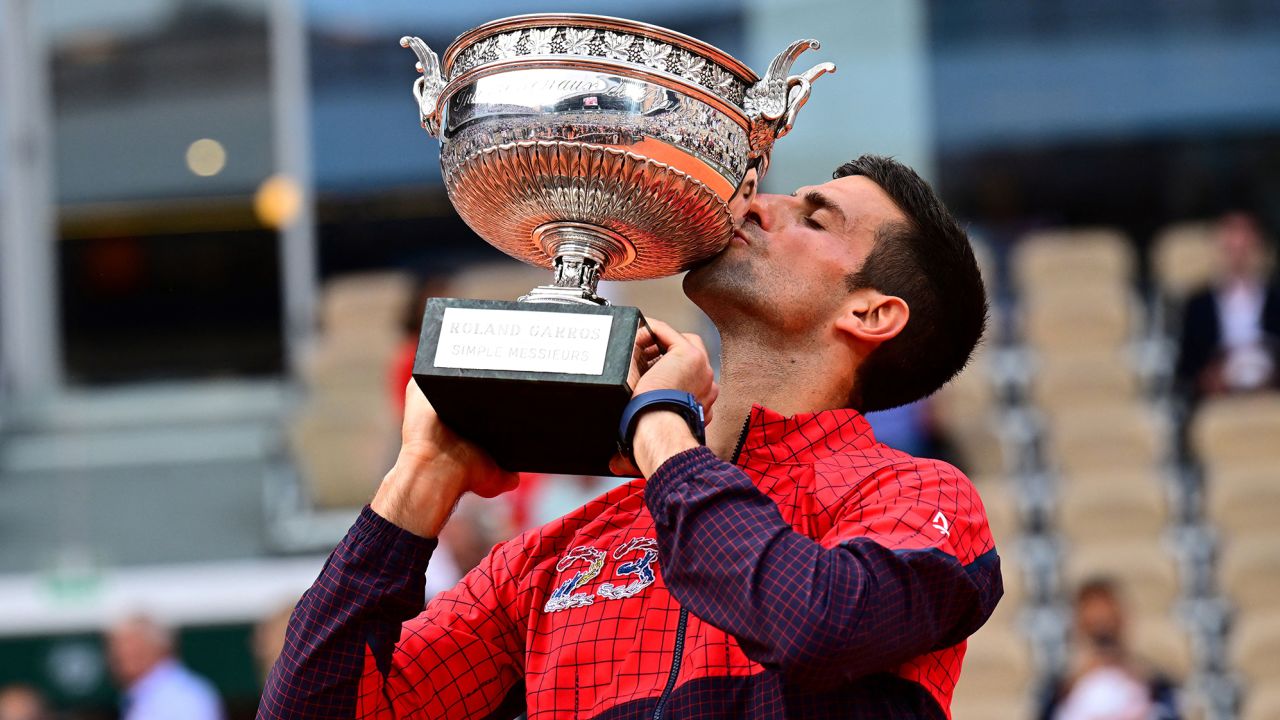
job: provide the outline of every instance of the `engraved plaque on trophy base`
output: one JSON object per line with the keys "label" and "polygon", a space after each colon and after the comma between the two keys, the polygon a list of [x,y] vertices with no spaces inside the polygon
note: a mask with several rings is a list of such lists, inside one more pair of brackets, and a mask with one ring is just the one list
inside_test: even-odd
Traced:
{"label": "engraved plaque on trophy base", "polygon": [[428,301],[412,375],[447,427],[486,450],[502,468],[514,471],[610,476],[608,462],[616,451],[617,422],[633,391],[629,381],[635,355],[636,333],[644,321],[638,308],[629,307],[434,298]]}

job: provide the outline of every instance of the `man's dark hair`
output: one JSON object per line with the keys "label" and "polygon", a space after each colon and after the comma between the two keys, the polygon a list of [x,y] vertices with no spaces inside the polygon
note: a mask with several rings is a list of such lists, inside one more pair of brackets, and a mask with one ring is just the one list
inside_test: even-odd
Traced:
{"label": "man's dark hair", "polygon": [[935,392],[965,367],[985,328],[988,308],[985,289],[968,237],[926,181],[907,166],[884,156],[865,155],[840,166],[832,177],[864,176],[882,188],[906,217],[906,222],[887,223],[877,231],[874,246],[860,269],[845,278],[848,291],[867,288],[904,299],[910,310],[908,322],[899,335],[881,344],[866,358],[858,374],[853,405],[863,412],[883,410],[912,402]]}

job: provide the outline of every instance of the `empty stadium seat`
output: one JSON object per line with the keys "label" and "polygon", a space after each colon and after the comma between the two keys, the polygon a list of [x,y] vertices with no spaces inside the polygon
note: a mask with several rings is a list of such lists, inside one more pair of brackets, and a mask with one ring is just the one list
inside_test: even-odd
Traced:
{"label": "empty stadium seat", "polygon": [[1251,688],[1268,687],[1280,687],[1280,611],[1242,614],[1232,630],[1229,657],[1233,668],[1247,680]]}
{"label": "empty stadium seat", "polygon": [[1104,228],[1052,230],[1033,233],[1023,237],[1013,250],[1011,259],[1014,278],[1019,290],[1025,293],[1040,287],[1055,285],[1070,285],[1072,281],[1082,279],[1112,278],[1126,282],[1133,276],[1135,258],[1132,246],[1120,231]]}
{"label": "empty stadium seat", "polygon": [[358,507],[366,503],[394,458],[399,426],[387,383],[392,358],[404,342],[404,318],[414,294],[414,281],[408,274],[396,272],[353,274],[333,279],[325,287],[321,298],[322,324],[320,337],[309,357],[304,360],[303,375],[307,385],[307,398],[287,430],[290,450],[313,503],[321,508]]}
{"label": "empty stadium seat", "polygon": [[289,439],[293,455],[305,481],[310,499],[315,506],[323,508],[357,508],[368,502],[381,479],[394,461],[398,443],[397,424],[391,414],[384,392],[372,397],[365,393],[352,393],[334,396],[324,395],[312,399],[289,428]]}
{"label": "empty stadium seat", "polygon": [[1023,313],[1021,323],[1022,336],[1028,345],[1044,354],[1059,352],[1070,352],[1081,349],[1114,350],[1126,344],[1139,324],[1132,301],[1094,305],[1074,302],[1069,296],[1056,294],[1035,309]]}
{"label": "empty stadium seat", "polygon": [[1126,355],[1111,348],[1063,351],[1043,354],[1037,358],[1035,370],[1031,378],[1031,394],[1037,405],[1046,408],[1085,404],[1110,403],[1120,399],[1137,399],[1140,393],[1140,383]]}
{"label": "empty stadium seat", "polygon": [[932,412],[940,427],[959,452],[958,464],[973,478],[992,478],[1005,476],[1012,467],[1006,446],[999,434],[997,399],[991,383],[989,354],[979,350],[965,370],[930,399]]}
{"label": "empty stadium seat", "polygon": [[1133,614],[1128,631],[1130,646],[1139,659],[1149,663],[1175,679],[1184,680],[1191,675],[1193,668],[1193,656],[1190,638],[1185,628],[1174,617],[1167,615],[1143,615]]}
{"label": "empty stadium seat", "polygon": [[1152,472],[1165,452],[1158,420],[1138,403],[1120,401],[1103,405],[1098,403],[1080,406],[1046,409],[1047,448],[1049,461],[1064,474],[1074,476],[1103,472]]}
{"label": "empty stadium seat", "polygon": [[940,414],[942,420],[963,424],[971,421],[974,417],[991,413],[995,411],[996,400],[991,381],[990,357],[989,353],[980,348],[974,354],[968,366],[952,380],[941,388],[932,398],[936,412]]}
{"label": "empty stadium seat", "polygon": [[1228,462],[1225,467],[1211,467],[1205,473],[1206,508],[1208,516],[1223,532],[1229,542],[1233,536],[1277,532],[1280,515],[1280,448],[1272,459],[1248,463]]}
{"label": "empty stadium seat", "polygon": [[1004,541],[1013,541],[1021,533],[1019,511],[1014,491],[1004,482],[998,480],[990,482],[978,484],[980,494],[986,513],[990,529],[998,546]]}
{"label": "empty stadium seat", "polygon": [[1167,301],[1176,302],[1186,298],[1190,293],[1207,284],[1217,275],[1220,259],[1213,235],[1213,223],[1208,221],[1180,222],[1166,227],[1157,234],[1151,250],[1152,274],[1162,297]]}
{"label": "empty stadium seat", "polygon": [[1019,720],[1028,717],[1035,678],[1033,659],[1027,639],[1012,626],[994,617],[969,639],[962,672],[953,697],[952,716],[955,720],[986,720],[990,718],[1005,718]]}
{"label": "empty stadium seat", "polygon": [[1280,613],[1280,529],[1271,533],[1231,537],[1221,548],[1219,562],[1219,576],[1222,588],[1227,597],[1241,613],[1268,612]]}
{"label": "empty stadium seat", "polygon": [[1270,686],[1260,686],[1247,689],[1244,698],[1240,720],[1280,720],[1280,684]]}
{"label": "empty stadium seat", "polygon": [[1275,463],[1280,452],[1280,393],[1254,393],[1219,397],[1206,401],[1198,410],[1192,424],[1191,440],[1197,456],[1210,472],[1227,467]]}
{"label": "empty stadium seat", "polygon": [[1091,472],[1060,476],[1058,484],[1057,511],[1059,528],[1065,537],[1076,544],[1105,543],[1134,538],[1160,539],[1170,516],[1165,493],[1159,478],[1148,472],[1121,472],[1099,469]]}

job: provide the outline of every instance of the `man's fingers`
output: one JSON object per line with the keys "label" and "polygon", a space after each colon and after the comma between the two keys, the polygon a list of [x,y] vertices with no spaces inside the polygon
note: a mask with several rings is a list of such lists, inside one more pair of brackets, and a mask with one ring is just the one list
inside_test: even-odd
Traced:
{"label": "man's fingers", "polygon": [[662,346],[669,350],[673,349],[688,342],[683,335],[666,323],[662,321],[654,319],[648,319],[649,327],[653,335]]}
{"label": "man's fingers", "polygon": [[636,334],[635,343],[636,347],[643,350],[647,350],[648,348],[657,346],[655,337],[647,325],[641,325],[638,329]]}
{"label": "man's fingers", "polygon": [[704,355],[707,354],[705,343],[700,335],[693,333],[684,333],[683,337],[700,350],[701,350]]}

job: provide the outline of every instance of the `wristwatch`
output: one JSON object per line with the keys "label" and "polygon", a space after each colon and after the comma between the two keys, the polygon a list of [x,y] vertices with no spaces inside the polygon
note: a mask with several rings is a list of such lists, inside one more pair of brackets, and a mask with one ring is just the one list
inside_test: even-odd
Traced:
{"label": "wristwatch", "polygon": [[675,390],[655,390],[642,393],[633,397],[623,410],[619,426],[618,445],[620,453],[626,458],[634,461],[632,443],[637,423],[641,415],[650,410],[659,409],[673,411],[680,415],[687,423],[692,433],[700,444],[705,444],[705,423],[703,409],[701,405],[691,393]]}

